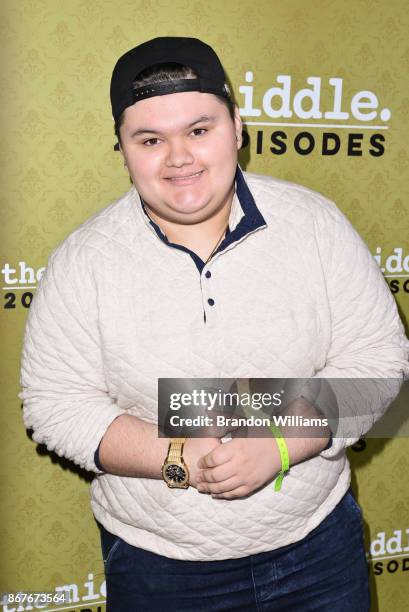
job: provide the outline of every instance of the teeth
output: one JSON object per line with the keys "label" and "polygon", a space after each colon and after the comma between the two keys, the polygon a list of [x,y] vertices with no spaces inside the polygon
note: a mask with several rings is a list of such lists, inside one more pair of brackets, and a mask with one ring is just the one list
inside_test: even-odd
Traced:
{"label": "teeth", "polygon": [[191,175],[180,177],[173,177],[169,180],[181,180],[185,179],[192,178],[199,175],[202,172],[200,171],[196,173]]}

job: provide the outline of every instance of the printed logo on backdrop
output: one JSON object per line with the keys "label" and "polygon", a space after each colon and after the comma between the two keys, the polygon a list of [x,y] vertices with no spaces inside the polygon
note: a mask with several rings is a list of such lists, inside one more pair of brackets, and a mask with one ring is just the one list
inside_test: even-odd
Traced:
{"label": "printed logo on backdrop", "polygon": [[[386,141],[385,135],[391,115],[390,109],[383,107],[375,92],[368,90],[357,91],[349,100],[344,93],[344,79],[335,77],[326,79],[316,76],[306,77],[306,87],[295,90],[291,75],[277,75],[275,83],[263,93],[255,94],[257,78],[251,70],[245,73],[246,84],[238,86],[238,91],[242,95],[240,113],[244,121],[244,125],[251,128],[251,133],[244,132],[243,148],[250,145],[257,155],[283,155],[292,150],[303,157],[313,153],[325,156],[337,156],[359,157],[366,156],[379,157],[384,154]],[[325,88],[325,94],[330,95],[330,103],[324,108],[322,92]],[[300,128],[296,134],[287,128]],[[342,136],[333,130],[346,130]]]}
{"label": "printed logo on backdrop", "polygon": [[371,542],[368,555],[372,563],[372,570],[375,575],[400,573],[405,571],[409,571],[409,529],[397,529],[390,533],[382,531],[377,533],[375,538]]}
{"label": "printed logo on backdrop", "polygon": [[[1,272],[3,296],[3,308],[11,310],[18,308],[18,307],[29,308],[36,288],[46,269],[45,267],[35,268],[31,266],[25,261],[19,261],[18,264],[5,263],[2,267]],[[374,258],[388,283],[392,293],[404,292],[409,295],[409,253],[406,253],[402,247],[396,247],[391,251],[385,251],[382,247],[378,246],[375,250]]]}
{"label": "printed logo on backdrop", "polygon": [[94,579],[100,576],[89,573],[86,581],[80,585],[73,582],[69,584],[60,585],[56,586],[46,593],[42,591],[31,591],[19,590],[4,592],[0,594],[0,612],[26,612],[41,609],[45,612],[58,612],[58,610],[64,610],[67,612],[101,612],[105,611],[106,598],[106,584],[105,577],[98,587]]}
{"label": "printed logo on backdrop", "polygon": [[409,254],[405,254],[403,247],[397,247],[393,249],[392,253],[385,254],[382,247],[377,247],[374,257],[386,279],[393,294],[401,292],[409,293]]}
{"label": "printed logo on backdrop", "polygon": [[2,288],[4,296],[3,303],[3,308],[12,310],[20,307],[29,308],[37,285],[44,273],[46,268],[42,267],[36,269],[30,266],[24,261],[20,261],[17,266],[5,263],[1,270],[2,278]]}

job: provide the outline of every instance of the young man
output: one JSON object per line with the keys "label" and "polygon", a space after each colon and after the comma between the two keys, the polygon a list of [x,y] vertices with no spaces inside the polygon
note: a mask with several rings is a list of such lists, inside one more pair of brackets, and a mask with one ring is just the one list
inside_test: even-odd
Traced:
{"label": "young man", "polygon": [[[22,394],[25,426],[34,429],[33,439],[97,474],[91,486],[93,512],[101,527],[109,611],[160,610],[357,610],[369,610],[368,584],[360,510],[349,490],[350,472],[344,449],[359,438],[345,435],[331,440],[329,430],[317,438],[266,438],[235,438],[223,444],[219,438],[189,438],[185,441],[157,437],[157,378],[380,377],[392,381],[366,399],[367,409],[359,421],[359,434],[366,432],[396,394],[408,367],[409,347],[390,292],[367,248],[334,204],[306,188],[272,178],[244,174],[237,163],[242,127],[238,110],[232,102],[222,66],[212,49],[197,39],[168,37],[151,40],[129,51],[116,63],[111,82],[111,103],[121,152],[133,183],[127,194],[79,227],[54,251],[29,313],[22,362]],[[273,484],[287,454],[291,468],[280,491]],[[309,401],[299,397],[296,408],[307,416],[315,409]],[[178,468],[179,482],[172,480],[168,467]]]}

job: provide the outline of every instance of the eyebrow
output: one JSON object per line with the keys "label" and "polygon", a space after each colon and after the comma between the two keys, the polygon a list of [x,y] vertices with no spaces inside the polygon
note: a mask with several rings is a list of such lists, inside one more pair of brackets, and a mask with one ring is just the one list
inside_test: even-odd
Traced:
{"label": "eyebrow", "polygon": [[[210,123],[216,121],[216,117],[211,115],[203,115],[186,126],[187,130],[188,129],[199,123]],[[146,127],[142,127],[144,128],[139,128],[131,133],[131,137],[138,136],[144,134],[159,134],[162,132]]]}

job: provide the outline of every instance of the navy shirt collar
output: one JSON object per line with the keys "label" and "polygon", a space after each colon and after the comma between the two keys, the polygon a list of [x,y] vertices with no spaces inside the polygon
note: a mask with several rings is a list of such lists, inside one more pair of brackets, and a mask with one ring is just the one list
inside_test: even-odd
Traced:
{"label": "navy shirt collar", "polygon": [[[246,182],[240,167],[237,165],[235,177],[236,193],[243,214],[237,224],[233,229],[227,228],[225,236],[218,248],[213,255],[213,257],[217,254],[254,231],[266,225],[265,219],[257,207],[253,196]],[[200,273],[201,273],[206,263],[195,253],[186,247],[175,243],[171,243],[156,223],[150,218],[142,199],[140,198],[143,211],[148,218],[149,222],[162,242],[171,247],[187,252],[192,258]]]}

